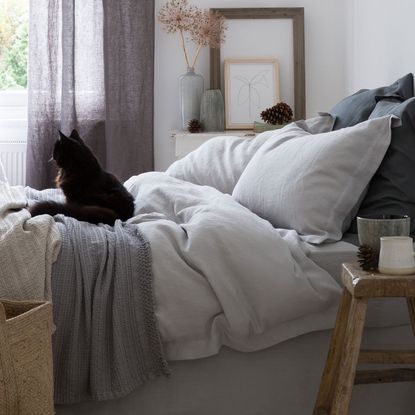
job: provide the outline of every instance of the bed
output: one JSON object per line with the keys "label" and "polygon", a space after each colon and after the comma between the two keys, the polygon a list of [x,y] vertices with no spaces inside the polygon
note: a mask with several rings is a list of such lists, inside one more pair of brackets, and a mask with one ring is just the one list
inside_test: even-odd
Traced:
{"label": "bed", "polygon": [[[329,345],[331,330],[324,330],[305,334],[262,350],[248,353],[241,353],[225,347],[216,355],[202,359],[169,362],[173,374],[170,379],[160,378],[148,383],[125,398],[106,402],[88,402],[71,406],[56,406],[57,415],[87,414],[91,415],[120,413],[125,414],[136,414],[138,409],[146,414],[163,415],[201,415],[222,414],[226,415],[255,414],[261,415],[276,414],[311,414],[314,404]],[[414,341],[404,301],[397,299],[373,303],[369,306],[368,325],[373,327],[365,329],[364,342],[365,347],[390,348],[411,348]],[[414,407],[412,398],[415,391],[414,383],[398,383],[400,384],[360,385],[354,389],[350,414],[387,414],[408,415],[413,413]],[[355,261],[356,245],[341,241],[324,247],[313,247],[310,257],[331,273],[336,280],[340,281],[340,263]]]}
{"label": "bed", "polygon": [[[72,310],[71,303],[65,303],[71,290],[70,285],[62,285],[58,296],[56,290],[63,272],[81,283],[73,292],[84,295],[83,272],[71,267],[73,252],[65,248],[66,232],[71,227],[75,236],[89,229],[92,233],[91,245],[109,246],[109,239],[99,240],[99,232],[113,235],[116,229],[135,229],[150,246],[154,296],[153,313],[164,358],[168,360],[172,374],[170,378],[149,376],[144,384],[132,383],[109,400],[107,395],[91,394],[95,401],[79,402],[87,399],[87,394],[58,395],[56,414],[135,414],[138,410],[147,415],[170,414],[311,414],[324,364],[341,291],[339,276],[342,263],[356,261],[356,235],[345,234],[360,208],[371,209],[364,196],[374,197],[371,187],[388,155],[393,131],[401,131],[403,118],[389,113],[354,120],[350,128],[344,128],[346,107],[356,108],[353,102],[336,108],[335,115],[324,114],[312,119],[293,123],[277,131],[266,132],[250,140],[238,137],[217,137],[172,165],[165,173],[154,172],[133,176],[124,184],[135,198],[135,216],[124,224],[118,223],[114,228],[80,224],[59,216],[31,218],[24,206],[36,199],[63,197],[58,191],[37,192],[32,189],[12,188],[0,179],[0,215],[7,220],[0,223],[0,243],[21,260],[14,262],[0,249],[3,277],[2,296],[7,288],[13,297],[20,298],[36,292],[39,297],[53,298],[55,310]],[[413,339],[404,302],[391,299],[370,303],[364,342],[377,347],[409,348]],[[352,413],[405,415],[413,412],[413,383],[375,386],[359,386],[353,394]],[[62,325],[56,313],[57,327],[54,343],[65,335],[75,350],[83,336],[74,337],[71,324],[62,335]],[[410,80],[413,95],[412,75],[384,89],[382,94],[405,92]],[[79,241],[73,245],[79,267],[85,257],[94,257],[87,244],[80,248]],[[100,282],[113,281],[110,273],[108,279],[93,281],[87,290],[99,288],[96,298],[111,291]],[[71,388],[72,377],[62,385],[65,369],[55,377],[55,392]],[[110,351],[101,362],[117,371],[128,364],[111,366],[111,356],[119,358],[120,352]],[[136,274],[130,270],[121,298],[132,299],[127,284],[134,284]],[[90,268],[99,270],[117,262],[104,258]],[[131,249],[129,260],[138,270],[143,268]],[[375,108],[378,91],[363,97]],[[110,316],[123,320],[122,307],[112,307],[119,313]],[[7,277],[7,270],[17,268],[19,277]],[[135,330],[130,323],[120,338]],[[62,369],[65,353],[54,365]],[[130,353],[126,362],[133,366],[135,355]],[[83,345],[85,360],[90,364],[87,346]],[[94,303],[81,303],[85,309],[93,309]],[[85,384],[88,388],[89,372],[84,372]],[[77,359],[76,351],[71,350],[71,359]],[[23,250],[31,253],[20,259]],[[115,297],[102,297],[109,303]],[[137,325],[147,325],[139,319]]]}

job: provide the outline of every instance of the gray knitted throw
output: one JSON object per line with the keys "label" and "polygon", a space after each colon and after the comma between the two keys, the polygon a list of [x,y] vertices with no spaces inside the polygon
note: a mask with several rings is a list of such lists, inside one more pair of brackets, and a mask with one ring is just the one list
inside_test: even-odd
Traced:
{"label": "gray knitted throw", "polygon": [[[169,369],[163,353],[155,316],[150,246],[138,226],[117,221],[113,227],[106,225],[96,226],[57,214],[56,219],[62,238],[62,248],[52,271],[52,293],[56,331],[53,337],[55,388],[55,402],[63,404],[91,400],[105,400],[124,396],[146,381],[162,374],[169,375]],[[50,191],[37,192],[30,189],[26,194],[36,199],[58,199],[59,192],[52,195]]]}

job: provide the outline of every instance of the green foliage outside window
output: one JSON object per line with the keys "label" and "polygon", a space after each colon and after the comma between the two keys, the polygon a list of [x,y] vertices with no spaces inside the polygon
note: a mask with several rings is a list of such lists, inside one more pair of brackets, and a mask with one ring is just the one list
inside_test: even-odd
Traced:
{"label": "green foliage outside window", "polygon": [[28,0],[0,0],[0,90],[6,90],[27,89],[27,62],[28,40]]}

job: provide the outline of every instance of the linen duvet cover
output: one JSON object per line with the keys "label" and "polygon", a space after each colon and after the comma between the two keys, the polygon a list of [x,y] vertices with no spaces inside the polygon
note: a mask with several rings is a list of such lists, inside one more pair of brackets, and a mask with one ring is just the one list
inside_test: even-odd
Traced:
{"label": "linen duvet cover", "polygon": [[[168,360],[200,358],[217,353],[223,344],[241,351],[258,350],[303,333],[333,326],[334,309],[340,288],[328,273],[320,268],[305,255],[306,247],[295,231],[279,230],[238,203],[230,196],[210,187],[195,185],[169,176],[164,173],[147,173],[129,179],[125,184],[136,200],[136,215],[127,222],[128,227],[138,227],[150,244],[152,260],[152,268],[156,318],[165,356]],[[2,225],[0,239],[0,296],[8,298],[46,298],[51,293],[46,288],[51,286],[50,279],[62,279],[62,273],[50,274],[52,262],[57,259],[52,269],[63,269],[59,261],[69,261],[62,248],[62,227],[66,223],[56,218],[60,228],[47,215],[31,218],[24,206],[28,203],[23,189],[2,183],[0,212]],[[31,272],[32,261],[15,263],[15,257],[9,252],[18,252],[24,241],[33,243],[27,256],[36,259],[37,268],[35,273]],[[61,396],[71,396],[71,382],[66,382],[67,388],[60,386]],[[74,396],[94,396],[95,391],[85,384],[85,391]],[[16,272],[27,277],[19,280],[19,287],[14,284]],[[62,301],[58,298],[51,298],[58,311]],[[28,278],[37,291],[33,291],[26,286]],[[59,402],[77,402],[79,398],[68,398]],[[9,221],[14,217],[20,212],[20,222]],[[79,286],[79,278],[73,275],[73,284]],[[79,301],[88,305],[83,293]],[[90,324],[104,324],[91,320]],[[54,336],[69,334],[56,332]]]}
{"label": "linen duvet cover", "polygon": [[[302,147],[307,146],[307,152],[301,155],[309,159],[307,174],[317,191],[329,179],[333,192],[316,192],[316,198],[321,198],[321,213],[309,217],[311,232],[322,235],[318,220],[331,210],[330,200],[337,197],[334,177],[340,177],[352,189],[364,189],[381,161],[390,141],[391,117],[383,117],[355,127],[360,139],[344,140],[354,132],[346,129],[331,136],[321,131],[321,123],[313,121],[308,125],[292,124],[276,132],[266,133],[249,142],[236,142],[239,138],[229,138],[228,142],[216,140],[222,148],[239,146],[238,152],[219,151],[228,157],[236,154],[240,158],[237,171],[232,171],[224,193],[214,187],[217,177],[211,176],[209,167],[202,164],[209,185],[204,185],[205,175],[197,175],[199,184],[174,176],[175,164],[166,173],[154,172],[131,177],[124,185],[135,198],[135,216],[127,221],[128,228],[136,228],[149,244],[152,258],[151,266],[155,304],[154,311],[165,356],[169,360],[202,358],[216,353],[225,345],[240,351],[259,350],[304,333],[332,327],[341,288],[328,273],[307,257],[309,246],[307,236],[294,229],[282,229],[255,213],[231,195],[236,184],[244,183],[243,192],[250,192],[249,186],[263,186],[263,191],[256,189],[263,208],[284,211],[284,196],[281,189],[274,199],[273,171],[261,170],[260,180],[251,180],[249,176],[257,172],[249,166],[264,154],[268,164],[286,148],[292,148],[297,141]],[[45,298],[50,295],[50,278],[57,279],[60,275],[50,275],[51,263],[65,257],[61,247],[62,232],[48,215],[31,218],[25,207],[28,201],[23,188],[12,188],[3,182],[0,188],[1,231],[0,236],[0,297]],[[39,291],[25,290],[23,278],[20,293],[14,282],[16,273],[28,276],[24,261],[17,262],[7,251],[19,252],[19,243],[32,242],[31,255],[37,259],[37,271],[31,282]],[[337,168],[337,172],[324,171],[316,160],[323,154],[328,156],[340,147],[345,155],[339,163],[330,163],[326,169]],[[348,153],[367,154],[362,161],[371,162],[364,175],[345,177],[341,169],[352,170],[363,162],[357,157],[347,157]],[[332,215],[333,235],[339,234],[349,212],[345,211],[342,217]],[[359,192],[344,192],[341,185],[340,196],[346,198],[351,208],[360,198]],[[198,167],[197,157],[191,155],[192,175]],[[305,178],[293,176],[293,181],[304,188]],[[333,119],[323,116],[325,127],[331,129]],[[367,145],[375,136],[378,141],[377,150]],[[217,176],[223,168],[219,161],[213,169]],[[179,176],[188,174],[180,160]],[[306,201],[299,198],[298,207],[303,209]],[[290,214],[298,208],[295,204],[290,204]],[[59,298],[52,298],[55,304],[59,304]]]}
{"label": "linen duvet cover", "polygon": [[[155,312],[167,359],[188,359],[202,357],[216,353],[223,344],[242,351],[257,350],[308,331],[329,327],[333,320],[333,315],[325,311],[335,304],[340,288],[328,273],[320,268],[306,256],[307,246],[295,231],[276,229],[269,223],[238,203],[229,195],[207,186],[201,186],[170,177],[164,173],[148,173],[130,178],[125,185],[135,198],[135,216],[127,222],[138,227],[150,243],[155,301]],[[8,255],[12,245],[18,251],[19,239],[10,240],[10,236],[16,228],[24,230],[19,236],[20,240],[32,237],[45,246],[53,242],[53,255],[44,251],[33,252],[43,264],[32,278],[38,287],[50,287],[50,278],[60,278],[47,272],[53,260],[59,257],[60,242],[58,227],[46,216],[32,218],[27,214],[22,222],[10,225],[9,229],[3,229],[0,238],[1,254],[1,297],[8,297],[8,285],[14,278],[15,265],[13,256]],[[16,199],[13,205],[9,199],[2,207],[2,220],[15,214],[16,210],[25,206],[24,188],[15,187]],[[25,291],[17,298],[32,297],[43,298],[49,295],[46,290],[36,294]],[[49,232],[41,235],[36,232],[41,220],[46,220]],[[20,263],[18,271],[23,273],[25,264]],[[7,185],[3,184],[2,195],[6,194]]]}

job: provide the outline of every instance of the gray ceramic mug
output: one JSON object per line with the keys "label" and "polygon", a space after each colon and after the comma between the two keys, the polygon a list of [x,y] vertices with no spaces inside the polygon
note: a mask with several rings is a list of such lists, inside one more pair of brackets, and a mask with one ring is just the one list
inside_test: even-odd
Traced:
{"label": "gray ceramic mug", "polygon": [[380,238],[383,236],[410,236],[410,217],[406,215],[381,215],[383,216],[361,217],[357,217],[357,223],[359,243],[361,245],[367,245],[379,252],[380,250]]}

